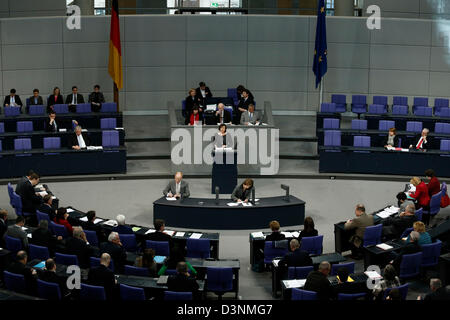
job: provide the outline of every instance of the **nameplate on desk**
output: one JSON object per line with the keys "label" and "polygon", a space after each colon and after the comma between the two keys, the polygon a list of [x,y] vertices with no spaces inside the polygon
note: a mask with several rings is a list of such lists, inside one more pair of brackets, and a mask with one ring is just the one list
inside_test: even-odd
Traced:
{"label": "nameplate on desk", "polygon": [[285,286],[287,289],[298,288],[304,287],[305,283],[306,283],[306,279],[302,279],[298,280],[283,280],[283,282]]}

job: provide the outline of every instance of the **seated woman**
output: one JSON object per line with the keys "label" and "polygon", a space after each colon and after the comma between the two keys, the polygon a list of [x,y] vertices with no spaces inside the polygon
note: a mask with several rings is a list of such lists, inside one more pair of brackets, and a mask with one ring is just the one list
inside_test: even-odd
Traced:
{"label": "seated woman", "polygon": [[149,276],[152,277],[156,277],[157,275],[157,265],[154,260],[155,255],[155,251],[154,250],[150,248],[146,248],[143,252],[143,256],[140,256],[136,258],[135,265],[137,267],[143,268],[147,268],[149,272]]}
{"label": "seated woman", "polygon": [[[424,223],[420,221],[416,221],[415,223],[414,221],[413,227],[414,231],[418,232],[420,235],[418,242],[418,245],[421,246],[427,244],[431,244],[432,242],[431,237],[428,232],[426,232],[425,224]],[[406,244],[410,242],[410,236],[409,234],[406,240]]]}
{"label": "seated woman", "polygon": [[243,202],[247,203],[249,201],[251,194],[252,190],[254,190],[254,186],[253,181],[252,179],[247,179],[241,184],[236,186],[231,195],[231,199],[236,202]]}
{"label": "seated woman", "polygon": [[185,251],[183,247],[175,246],[170,250],[170,256],[166,260],[161,268],[158,272],[158,276],[164,275],[167,269],[174,270],[179,262],[186,262],[187,268],[188,266],[189,273],[195,276],[197,275],[197,272],[192,266],[189,262],[185,261],[185,255],[186,255]]}
{"label": "seated woman", "polygon": [[278,221],[275,220],[270,222],[269,226],[272,232],[270,235],[267,235],[265,241],[278,241],[283,240],[285,239],[285,235],[280,232],[280,225]]}
{"label": "seated woman", "polygon": [[202,123],[202,119],[200,113],[199,114],[199,109],[198,107],[194,107],[191,114],[189,118],[189,124],[190,126],[197,125]]}
{"label": "seated woman", "polygon": [[65,227],[70,235],[74,234],[73,233],[73,229],[71,225],[68,221],[67,219],[69,215],[67,212],[68,211],[64,208],[59,208],[58,210],[57,208],[57,213],[55,218],[54,221],[56,223],[65,226]]}
{"label": "seated woman", "polygon": [[51,94],[49,97],[47,103],[47,113],[49,113],[53,110],[53,106],[56,104],[64,104],[63,96],[60,93],[60,89],[57,87],[56,86],[53,90],[52,96]]}
{"label": "seated woman", "polygon": [[397,135],[396,134],[396,129],[394,128],[390,128],[389,131],[388,135],[384,141],[384,148],[393,147],[402,147],[400,146],[399,145],[399,139]]}
{"label": "seated woman", "polygon": [[318,232],[315,228],[314,222],[312,218],[313,217],[306,217],[304,220],[304,228],[300,233],[298,240],[301,241],[302,238],[305,237],[309,237],[318,236]]}
{"label": "seated woman", "polygon": [[[416,187],[416,191],[414,192],[410,192],[409,195],[412,198],[416,200],[416,210],[422,208],[427,211],[429,208],[430,199],[427,185],[419,178],[417,177],[413,177],[410,181],[410,183]],[[428,224],[430,219],[430,215],[428,214],[423,214],[423,223],[424,221],[427,225]]]}
{"label": "seated woman", "polygon": [[228,148],[232,148],[233,146],[233,139],[231,135],[232,134],[227,133],[227,127],[225,124],[221,124],[220,126],[219,124],[219,132],[214,136],[215,142],[215,148],[223,148],[227,147]]}
{"label": "seated woman", "polygon": [[185,119],[185,125],[189,124],[190,120],[190,116],[194,107],[199,107],[201,103],[199,99],[196,95],[196,90],[192,88],[192,89],[189,90],[189,94],[187,98],[186,96],[185,103],[185,109],[183,112],[183,116]]}

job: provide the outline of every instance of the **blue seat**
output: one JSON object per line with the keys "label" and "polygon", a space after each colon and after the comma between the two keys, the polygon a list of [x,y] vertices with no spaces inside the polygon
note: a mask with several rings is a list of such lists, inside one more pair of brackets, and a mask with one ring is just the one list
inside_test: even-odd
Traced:
{"label": "blue seat", "polygon": [[170,251],[169,242],[167,241],[156,241],[146,240],[146,248],[150,248],[154,250],[155,250],[155,255],[164,256],[170,256]]}
{"label": "blue seat", "polygon": [[176,275],[177,273],[176,269],[166,269],[164,274],[167,275]]}
{"label": "blue seat", "polygon": [[320,112],[325,113],[335,113],[336,111],[336,104],[334,103],[322,103]]}
{"label": "blue seat", "polygon": [[361,147],[366,148],[371,147],[371,137],[369,136],[354,136],[353,146],[356,147]]}
{"label": "blue seat", "polygon": [[339,129],[340,125],[340,121],[339,119],[329,118],[324,118],[323,121],[323,129]]}
{"label": "blue seat", "polygon": [[121,234],[120,237],[120,239],[125,249],[130,252],[135,252],[138,250],[137,245],[136,237],[135,234]]}
{"label": "blue seat", "polygon": [[59,137],[47,137],[43,138],[43,145],[44,149],[60,149],[61,147],[61,138]]}
{"label": "blue seat", "polygon": [[18,139],[14,139],[14,150],[19,151],[31,150],[32,149],[31,140],[30,138],[16,138]]}
{"label": "blue seat", "polygon": [[337,130],[326,130],[324,133],[324,146],[341,146],[341,131]]}
{"label": "blue seat", "polygon": [[13,191],[10,196],[11,197],[10,202],[11,200],[11,205],[15,210],[16,215],[26,217],[34,215],[35,214],[31,213],[23,212],[22,207],[22,201],[20,196],[18,195]]}
{"label": "blue seat", "polygon": [[16,131],[20,133],[25,132],[32,132],[33,130],[33,122],[31,121],[18,121],[16,124]]}
{"label": "blue seat", "polygon": [[[100,265],[100,258],[94,257],[90,257],[90,266],[91,268],[96,267]],[[114,262],[112,258],[108,267],[110,270],[114,272],[115,270],[114,266]]]}
{"label": "blue seat", "polygon": [[120,284],[120,289],[119,287],[121,300],[126,301],[146,301],[144,289],[130,286],[122,284]]}
{"label": "blue seat", "polygon": [[331,270],[331,274],[332,276],[337,275],[338,270],[341,268],[346,268],[348,272],[348,274],[353,274],[354,272],[355,266],[355,262],[347,262],[349,263],[333,264],[332,263]]}
{"label": "blue seat", "polygon": [[275,241],[265,241],[264,252],[264,263],[267,264],[271,264],[272,262],[275,258],[284,257],[288,252],[288,244],[287,240],[283,241],[279,241],[278,243],[282,243],[284,244],[277,247],[276,248]]}
{"label": "blue seat", "polygon": [[383,298],[386,299],[389,294],[390,293],[392,289],[398,289],[400,293],[400,295],[402,300],[406,300],[408,291],[409,284],[407,283],[405,283],[405,284],[398,287],[392,288],[388,288],[384,291]]}
{"label": "blue seat", "polygon": [[292,292],[291,300],[302,300],[306,301],[317,300],[317,294],[316,292],[304,290],[296,288],[294,288],[293,287]]}
{"label": "blue seat", "polygon": [[405,105],[393,105],[392,110],[392,114],[395,115],[407,115],[409,110],[408,111],[409,107]]}
{"label": "blue seat", "polygon": [[450,108],[442,108],[441,107],[439,116],[445,118],[450,118]]}
{"label": "blue seat", "polygon": [[90,245],[97,247],[99,246],[99,242],[98,240],[97,233],[95,231],[89,230],[83,230],[86,236],[86,238]]}
{"label": "blue seat", "polygon": [[65,114],[69,113],[68,105],[66,104],[56,104],[54,105],[53,106],[53,110],[54,110],[56,114]]}
{"label": "blue seat", "polygon": [[100,112],[105,113],[110,113],[117,112],[117,104],[114,102],[106,102],[108,103],[103,103],[101,106]]}
{"label": "blue seat", "polygon": [[401,238],[403,238],[408,237],[411,232],[412,232],[414,228],[412,227],[408,228],[406,228],[403,232],[401,236]]}
{"label": "blue seat", "polygon": [[385,105],[375,104],[371,104],[373,105],[369,105],[368,112],[370,114],[383,114],[387,113],[387,106]]}
{"label": "blue seat", "polygon": [[339,301],[352,300],[357,300],[357,299],[366,297],[366,293],[359,293],[349,294],[339,293],[338,295],[338,299]]}
{"label": "blue seat", "polygon": [[367,111],[367,97],[364,95],[353,95],[352,98],[352,104],[351,108],[352,112],[359,114],[366,113]]}
{"label": "blue seat", "polygon": [[422,122],[416,121],[407,121],[406,126],[406,131],[411,132],[413,132],[418,133],[422,131],[422,126],[423,126]]}
{"label": "blue seat", "polygon": [[443,151],[449,152],[450,150],[450,140],[443,140],[445,139],[441,140],[440,145],[440,150]]}
{"label": "blue seat", "polygon": [[86,301],[101,301],[106,300],[106,297],[104,287],[98,286],[89,285],[84,283],[81,283],[80,298],[81,300]]}
{"label": "blue seat", "polygon": [[417,107],[429,107],[428,98],[426,97],[414,97],[413,103],[413,107],[412,110],[414,114],[415,112]]}
{"label": "blue seat", "polygon": [[417,252],[419,253],[410,254],[406,254],[402,256],[399,273],[399,277],[402,279],[411,278],[418,276],[420,273],[420,268],[422,260],[422,256],[423,256],[422,252]]}
{"label": "blue seat", "polygon": [[422,221],[423,209],[424,208],[421,208],[415,211],[415,216],[417,221]]}
{"label": "blue seat", "polygon": [[381,105],[385,107],[387,112],[388,101],[388,97],[386,96],[374,96],[373,99],[373,104],[376,105]]}
{"label": "blue seat", "polygon": [[433,114],[433,109],[429,107],[425,107],[419,106],[415,108],[414,114],[417,116],[424,116],[431,117]]}
{"label": "blue seat", "polygon": [[233,99],[233,100],[237,100],[238,99],[237,90],[236,88],[227,88],[227,97],[229,97]]}
{"label": "blue seat", "polygon": [[342,113],[347,111],[347,108],[346,95],[338,94],[333,94],[331,97],[331,101],[333,104],[334,102],[336,107],[335,112],[339,112]]}
{"label": "blue seat", "polygon": [[3,271],[4,283],[6,288],[11,291],[25,294],[27,290],[26,289],[25,277],[21,274],[17,274],[6,271]]}
{"label": "blue seat", "polygon": [[351,122],[351,129],[354,130],[367,130],[367,120],[359,119],[353,119]]}
{"label": "blue seat", "polygon": [[363,241],[363,246],[365,247],[378,244],[381,243],[382,225],[383,224],[377,224],[379,225],[370,226],[366,227],[364,234]]}
{"label": "blue seat", "polygon": [[0,133],[4,133],[5,131],[4,123],[2,122],[0,122]]}
{"label": "blue seat", "polygon": [[322,254],[323,248],[323,235],[318,235],[320,236],[307,237],[303,237],[301,240],[301,249],[307,252],[311,255],[318,255]]}
{"label": "blue seat", "polygon": [[225,293],[233,290],[233,273],[232,268],[225,268],[207,267],[207,271],[206,273],[207,277],[206,282],[206,287],[207,291],[214,292],[220,297]]}
{"label": "blue seat", "polygon": [[124,273],[127,275],[131,275],[148,277],[150,274],[149,275],[149,270],[146,268],[136,267],[128,265],[125,265]]}
{"label": "blue seat", "polygon": [[120,145],[119,132],[115,130],[106,130],[102,131],[102,146],[105,147],[119,147]]}
{"label": "blue seat", "polygon": [[164,294],[164,300],[167,301],[177,301],[181,300],[186,301],[193,300],[192,292],[179,292],[169,291],[165,291]]}
{"label": "blue seat", "polygon": [[84,103],[82,104],[77,104],[76,107],[76,113],[88,113],[92,112],[91,108],[91,104],[89,103]]}
{"label": "blue seat", "polygon": [[37,289],[39,298],[50,300],[61,300],[61,293],[59,285],[56,283],[52,283],[48,282],[38,279],[37,282]]}
{"label": "blue seat", "polygon": [[117,127],[117,119],[115,118],[104,118],[100,119],[100,128],[103,129],[113,129]]}
{"label": "blue seat", "polygon": [[435,123],[435,133],[450,134],[450,123],[441,123],[437,122],[439,123]]}
{"label": "blue seat", "polygon": [[387,131],[391,128],[394,128],[395,126],[395,121],[389,120],[380,120],[379,123],[378,130],[381,131]]}
{"label": "blue seat", "polygon": [[306,279],[309,273],[315,270],[313,266],[305,266],[303,267],[288,267],[288,278],[289,280],[294,279]]}
{"label": "blue seat", "polygon": [[423,209],[423,214],[428,214],[432,216],[433,216],[439,213],[440,211],[440,206],[442,194],[442,192],[438,192],[438,193],[433,195],[431,198],[429,205],[429,210],[427,210]]}
{"label": "blue seat", "polygon": [[49,251],[47,247],[39,246],[31,244],[29,244],[29,257],[30,261],[36,259],[43,260],[47,260],[50,256]]}
{"label": "blue seat", "polygon": [[29,106],[29,114],[32,115],[41,115],[45,114],[45,109],[43,105],[33,105]]}
{"label": "blue seat", "polygon": [[393,105],[406,106],[408,106],[408,97],[404,96],[394,96],[393,99]]}
{"label": "blue seat", "polygon": [[210,257],[210,240],[208,239],[187,239],[186,246],[187,251],[186,253],[186,257],[197,258],[206,259]]}
{"label": "blue seat", "polygon": [[60,237],[67,238],[69,235],[67,229],[66,230],[65,226],[58,224],[52,221],[50,223],[50,228],[53,234],[57,236],[62,236]]}
{"label": "blue seat", "polygon": [[449,108],[449,99],[436,98],[435,100],[434,109],[434,113],[436,116],[440,116],[442,107],[443,108]]}
{"label": "blue seat", "polygon": [[37,218],[38,222],[38,224],[41,220],[45,220],[49,223],[47,224],[50,224],[50,219],[48,215],[48,214],[41,212],[37,210],[36,213]]}
{"label": "blue seat", "polygon": [[57,253],[59,252],[55,253],[55,263],[69,266],[72,265],[78,265],[78,259],[76,255]]}
{"label": "blue seat", "polygon": [[23,248],[22,240],[17,238],[14,238],[10,236],[6,235],[4,239],[5,239],[5,243],[6,249],[10,251],[14,254],[15,254],[19,251],[24,249]]}
{"label": "blue seat", "polygon": [[422,257],[421,266],[422,268],[429,267],[437,266],[438,264],[439,258],[441,254],[442,242],[438,239],[437,238],[436,242],[429,244],[422,245]]}
{"label": "blue seat", "polygon": [[8,107],[4,107],[4,113],[5,117],[19,116],[21,112],[21,107],[14,107],[10,106]]}

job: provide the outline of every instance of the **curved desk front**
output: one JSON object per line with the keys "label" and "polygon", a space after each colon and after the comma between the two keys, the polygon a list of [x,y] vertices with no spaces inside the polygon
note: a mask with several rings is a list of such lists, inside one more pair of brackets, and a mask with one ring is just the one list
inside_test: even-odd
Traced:
{"label": "curved desk front", "polygon": [[237,206],[229,206],[226,204],[232,202],[231,199],[220,199],[217,205],[215,199],[188,198],[182,200],[168,201],[164,196],[153,203],[154,215],[154,219],[164,219],[167,226],[182,228],[211,229],[216,230],[220,229],[229,230],[256,229],[268,228],[269,222],[273,220],[278,220],[283,227],[287,226],[302,225],[304,220],[305,212],[305,202],[291,195],[288,202],[282,195],[278,197],[262,198],[253,206],[245,207],[241,205]]}

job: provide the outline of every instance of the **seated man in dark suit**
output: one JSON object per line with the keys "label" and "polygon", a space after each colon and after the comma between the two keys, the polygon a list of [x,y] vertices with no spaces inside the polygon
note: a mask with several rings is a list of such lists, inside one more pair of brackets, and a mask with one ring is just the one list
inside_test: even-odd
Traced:
{"label": "seated man in dark suit", "polygon": [[92,211],[88,211],[86,216],[88,221],[84,223],[83,224],[84,229],[87,230],[94,231],[96,232],[99,243],[107,241],[107,238],[104,230],[99,224],[95,224],[94,222],[96,218],[96,212],[91,210]]}
{"label": "seated man in dark suit", "polygon": [[167,186],[163,191],[163,195],[167,197],[183,198],[187,198],[190,196],[189,185],[187,182],[183,180],[183,173],[178,171],[175,175],[174,180],[170,181]]}
{"label": "seated man in dark suit", "polygon": [[420,135],[416,136],[413,142],[414,143],[409,146],[409,149],[414,149],[424,151],[426,151],[426,149],[430,149],[432,148],[432,144],[431,140],[433,140],[428,136],[429,130],[430,129],[424,128],[421,133]]}
{"label": "seated man in dark suit", "polygon": [[444,287],[442,287],[442,283],[440,279],[436,278],[432,278],[430,281],[430,285],[431,293],[426,294],[424,298],[423,299],[420,295],[417,300],[434,301],[450,301],[450,290]]}
{"label": "seated man in dark suit", "polygon": [[59,285],[60,291],[62,297],[68,294],[68,288],[66,284],[66,280],[62,277],[58,276],[56,273],[56,264],[52,258],[46,260],[45,264],[45,268],[38,276],[40,280],[45,281],[51,283],[55,283]]}
{"label": "seated man in dark suit", "polygon": [[7,234],[9,236],[13,238],[20,239],[22,242],[22,248],[26,249],[27,251],[28,247],[28,240],[27,233],[22,229],[24,226],[25,220],[23,216],[17,216],[15,224],[8,227]]}
{"label": "seated man in dark suit", "polygon": [[287,253],[279,262],[278,266],[282,268],[294,267],[311,266],[313,265],[312,259],[310,258],[309,253],[300,249],[300,242],[296,239],[292,239],[290,242],[290,246],[291,252]]}
{"label": "seated man in dark suit", "polygon": [[48,228],[48,220],[41,220],[39,223],[39,227],[35,229],[32,233],[32,237],[30,241],[35,245],[46,247],[49,249],[50,254],[54,253],[57,246],[60,248],[64,248],[62,241],[63,238],[60,236],[56,237],[56,236],[52,234]]}
{"label": "seated man in dark suit", "polygon": [[44,105],[42,97],[39,95],[39,91],[38,89],[34,89],[33,92],[33,97],[32,95],[29,99],[29,105]]}
{"label": "seated man in dark suit", "polygon": [[224,107],[225,107],[223,103],[219,103],[217,107],[219,107],[218,108],[215,114],[216,119],[216,123],[221,124],[227,124],[231,123],[232,120],[229,111],[225,110]]}
{"label": "seated man in dark suit", "polygon": [[2,209],[0,209],[0,247],[5,247],[5,244],[4,237],[8,229],[7,221],[8,217],[8,213],[6,210]]}
{"label": "seated man in dark suit", "polygon": [[196,90],[196,96],[198,100],[199,100],[201,105],[205,105],[206,104],[206,100],[207,98],[211,98],[213,96],[209,88],[209,87],[206,86],[205,82],[201,82],[200,81],[199,86]]}
{"label": "seated man in dark suit", "polygon": [[116,232],[111,232],[108,237],[108,242],[102,243],[100,246],[100,253],[108,253],[114,262],[116,272],[121,273],[123,272],[127,259],[126,249],[123,246],[120,240],[120,235]]}
{"label": "seated man in dark suit", "polygon": [[90,268],[88,275],[88,282],[90,285],[101,286],[105,288],[105,293],[108,300],[111,300],[115,298],[115,290],[117,282],[115,278],[114,274],[109,268],[111,261],[111,256],[107,253],[102,253],[100,260],[100,265],[96,267]]}
{"label": "seated man in dark suit", "polygon": [[418,244],[418,241],[420,237],[420,233],[416,231],[412,231],[409,236],[410,240],[410,242],[408,243],[400,249],[399,253],[397,253],[393,252],[392,256],[395,258],[390,262],[394,267],[397,272],[399,272],[402,259],[404,254],[415,254],[413,253],[421,252],[421,248]]}
{"label": "seated man in dark suit", "polygon": [[169,276],[167,284],[169,291],[182,292],[191,292],[195,294],[199,288],[198,284],[195,278],[190,276],[186,262],[179,262],[176,267],[177,273],[176,275]]}
{"label": "seated man in dark suit", "polygon": [[240,122],[242,113],[247,111],[250,104],[253,104],[254,106],[254,101],[249,95],[249,91],[246,89],[245,88],[242,92],[242,96],[239,101],[237,108],[237,123],[235,124],[239,124]]}
{"label": "seated man in dark suit", "polygon": [[[28,213],[35,213],[37,208],[40,206],[42,198],[35,192],[34,188],[39,182],[40,178],[37,173],[33,173],[27,180],[22,181],[18,184],[17,184],[15,192],[21,197],[22,203],[22,211]],[[34,217],[35,222],[37,222],[36,218]]]}
{"label": "seated man in dark suit", "polygon": [[317,293],[317,299],[324,301],[331,300],[334,296],[334,291],[327,277],[329,275],[331,268],[330,263],[326,261],[321,262],[317,271],[310,272],[307,278],[303,290],[313,291]]}
{"label": "seated man in dark suit", "polygon": [[94,88],[94,90],[89,96],[88,102],[91,103],[91,110],[94,112],[99,112],[101,108],[102,103],[106,102],[104,96],[102,92],[100,92],[100,87],[99,85],[95,85]]}
{"label": "seated man in dark suit", "polygon": [[46,119],[44,125],[46,133],[47,132],[58,132],[59,128],[58,124],[56,120],[56,113],[52,110],[50,110],[48,119]]}
{"label": "seated man in dark suit", "polygon": [[27,292],[27,294],[34,295],[36,292],[36,285],[37,271],[27,266],[28,256],[26,252],[21,250],[17,253],[15,261],[11,263],[7,269],[7,271],[15,274],[19,274],[24,275]]}
{"label": "seated man in dark suit", "polygon": [[73,134],[70,140],[70,147],[75,150],[78,150],[87,148],[90,144],[89,138],[88,138],[87,134],[82,133],[82,129],[81,126],[76,126],[75,130],[75,134]]}
{"label": "seated man in dark suit", "polygon": [[16,95],[16,91],[15,89],[11,89],[10,91],[10,95],[6,96],[4,100],[4,107],[14,106],[18,107],[22,107],[23,105],[19,95]]}
{"label": "seated man in dark suit", "polygon": [[72,93],[68,95],[67,95],[65,104],[66,103],[69,107],[69,111],[73,113],[77,112],[76,111],[76,105],[79,104],[83,104],[84,102],[84,97],[80,94],[78,92],[78,88],[75,86],[73,86],[72,89]]}
{"label": "seated man in dark suit", "polygon": [[169,245],[172,249],[172,237],[164,232],[165,227],[165,223],[164,220],[160,219],[156,219],[154,222],[154,227],[156,231],[152,233],[148,234],[148,239],[152,241],[165,241],[169,242]]}
{"label": "seated man in dark suit", "polygon": [[238,99],[240,99],[242,96],[242,92],[245,90],[247,90],[249,98],[252,100],[254,100],[254,97],[250,90],[246,88],[242,85],[238,85],[236,89]]}
{"label": "seated man in dark suit", "polygon": [[276,241],[283,240],[285,239],[285,235],[280,232],[280,226],[279,222],[274,220],[270,222],[269,226],[272,231],[272,233],[266,237],[265,241]]}
{"label": "seated man in dark suit", "polygon": [[90,264],[90,257],[95,255],[95,251],[94,247],[90,246],[87,241],[86,236],[82,228],[83,227],[73,227],[73,237],[66,238],[66,251],[70,254],[78,256],[79,266],[84,269],[89,268]]}
{"label": "seated man in dark suit", "polygon": [[125,216],[121,214],[119,214],[118,216],[117,214],[116,220],[118,224],[116,228],[115,226],[112,230],[120,234],[134,234],[134,233],[131,227],[126,225],[125,222]]}
{"label": "seated man in dark suit", "polygon": [[414,222],[417,220],[415,216],[415,205],[408,205],[405,210],[406,211],[401,213],[395,217],[390,217],[384,220],[383,223],[382,234],[384,238],[389,239],[395,239],[400,238],[405,229],[413,227]]}
{"label": "seated man in dark suit", "polygon": [[52,206],[53,200],[52,196],[47,194],[43,198],[43,202],[39,207],[37,210],[48,215],[50,220],[53,221],[56,216],[56,212],[53,208]]}

